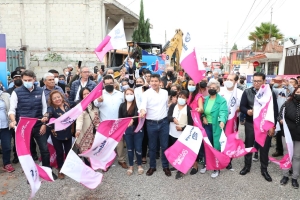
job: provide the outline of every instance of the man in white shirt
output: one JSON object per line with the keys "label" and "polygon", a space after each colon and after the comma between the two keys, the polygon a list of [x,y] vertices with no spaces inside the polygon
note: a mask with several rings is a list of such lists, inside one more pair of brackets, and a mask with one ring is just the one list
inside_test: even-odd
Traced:
{"label": "man in white shirt", "polygon": [[[227,102],[228,108],[228,110],[230,110],[231,102],[233,95],[237,95],[236,96],[237,111],[239,111],[239,108],[242,95],[243,91],[237,88],[236,93],[237,94],[233,94],[234,90],[235,87],[239,78],[238,75],[234,74],[229,74],[227,77],[226,81],[224,82],[224,86],[226,87],[221,87],[220,90],[219,94],[225,98]],[[232,169],[232,166],[231,161],[228,166],[226,168],[230,170]],[[236,121],[237,123],[237,128],[238,130],[238,125],[239,119],[238,121],[239,115],[238,113]]]}
{"label": "man in white shirt", "polygon": [[169,168],[169,164],[164,152],[168,147],[169,135],[169,123],[167,118],[168,106],[168,92],[165,90],[160,88],[160,76],[157,74],[152,74],[150,80],[151,88],[144,92],[142,102],[140,108],[140,117],[146,117],[146,122],[149,141],[149,146],[150,168],[145,175],[150,176],[156,171],[156,154],[158,139],[159,138],[161,150],[162,150],[161,156],[162,166],[166,176],[172,176]]}
{"label": "man in white shirt", "polygon": [[[99,109],[100,113],[100,122],[106,120],[119,119],[118,115],[120,104],[124,102],[124,95],[123,93],[119,91],[114,89],[114,80],[112,76],[111,75],[107,75],[103,77],[103,82],[105,89],[103,90],[103,94],[99,98],[94,101],[95,107],[96,105]],[[117,146],[118,162],[122,167],[122,168],[127,169],[128,167],[126,163],[125,155],[123,137],[118,144]]]}

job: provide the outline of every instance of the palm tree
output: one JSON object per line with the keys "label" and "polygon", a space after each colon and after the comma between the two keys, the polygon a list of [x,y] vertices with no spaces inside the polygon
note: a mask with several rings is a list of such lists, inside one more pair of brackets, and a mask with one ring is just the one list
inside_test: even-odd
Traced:
{"label": "palm tree", "polygon": [[264,51],[264,50],[266,46],[269,41],[270,35],[270,27],[271,29],[271,37],[275,37],[277,39],[282,39],[284,36],[277,27],[277,25],[266,22],[268,23],[260,23],[262,24],[258,27],[255,27],[255,31],[254,32],[250,32],[248,39],[251,41],[253,41],[253,50],[256,50],[256,45],[257,47],[257,49],[260,50]]}

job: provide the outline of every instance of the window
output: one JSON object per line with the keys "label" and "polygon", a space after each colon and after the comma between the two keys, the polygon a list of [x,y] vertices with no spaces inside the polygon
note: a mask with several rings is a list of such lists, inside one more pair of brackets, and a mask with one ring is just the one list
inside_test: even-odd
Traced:
{"label": "window", "polygon": [[278,74],[278,70],[279,62],[269,62],[268,65],[268,70],[267,75],[277,75]]}
{"label": "window", "polygon": [[[287,56],[292,56],[296,55],[296,53],[297,47],[290,47],[292,48],[288,48],[287,51]],[[298,51],[298,55],[300,55],[299,53],[299,49]]]}

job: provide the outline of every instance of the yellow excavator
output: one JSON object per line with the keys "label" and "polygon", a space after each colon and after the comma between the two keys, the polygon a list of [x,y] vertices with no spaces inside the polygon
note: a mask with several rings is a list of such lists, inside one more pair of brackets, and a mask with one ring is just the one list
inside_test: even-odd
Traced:
{"label": "yellow excavator", "polygon": [[166,55],[166,63],[168,63],[175,68],[174,69],[174,70],[179,71],[181,70],[180,62],[180,58],[182,50],[183,44],[183,31],[182,33],[181,29],[177,29],[176,28],[174,37],[164,45],[163,50],[163,51]]}

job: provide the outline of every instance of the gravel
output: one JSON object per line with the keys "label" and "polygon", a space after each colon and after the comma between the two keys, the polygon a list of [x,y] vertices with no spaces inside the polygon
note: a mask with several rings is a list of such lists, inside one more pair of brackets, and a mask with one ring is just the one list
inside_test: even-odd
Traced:
{"label": "gravel", "polygon": [[[68,177],[63,180],[57,180],[53,183],[43,182],[34,199],[52,200],[62,200],[66,199],[71,200],[117,199],[146,200],[152,199],[159,200],[181,200],[186,199],[190,200],[199,199],[293,199],[299,199],[299,190],[291,188],[291,179],[286,186],[280,186],[280,180],[282,176],[278,165],[270,163],[268,169],[269,173],[274,180],[270,183],[264,180],[260,173],[260,162],[253,162],[251,172],[244,176],[239,175],[239,171],[243,168],[243,157],[232,161],[234,171],[226,170],[221,170],[219,177],[212,179],[210,176],[213,171],[208,171],[204,174],[198,173],[192,176],[187,173],[183,179],[175,180],[175,173],[173,172],[171,177],[166,177],[163,173],[160,160],[157,163],[157,170],[152,176],[138,175],[136,165],[132,176],[126,176],[126,170],[121,168],[116,161],[109,171],[104,174],[102,182],[95,190],[90,190]],[[28,199],[30,192],[30,186],[26,183],[26,179],[19,164],[16,164],[16,170],[13,174],[3,173],[0,174],[0,191],[0,199],[11,200]],[[240,132],[241,139],[244,135],[244,127],[241,125]],[[145,172],[148,170],[149,164],[144,165]],[[270,150],[270,154],[274,152],[274,139],[273,146]],[[6,195],[1,191],[7,191]]]}

